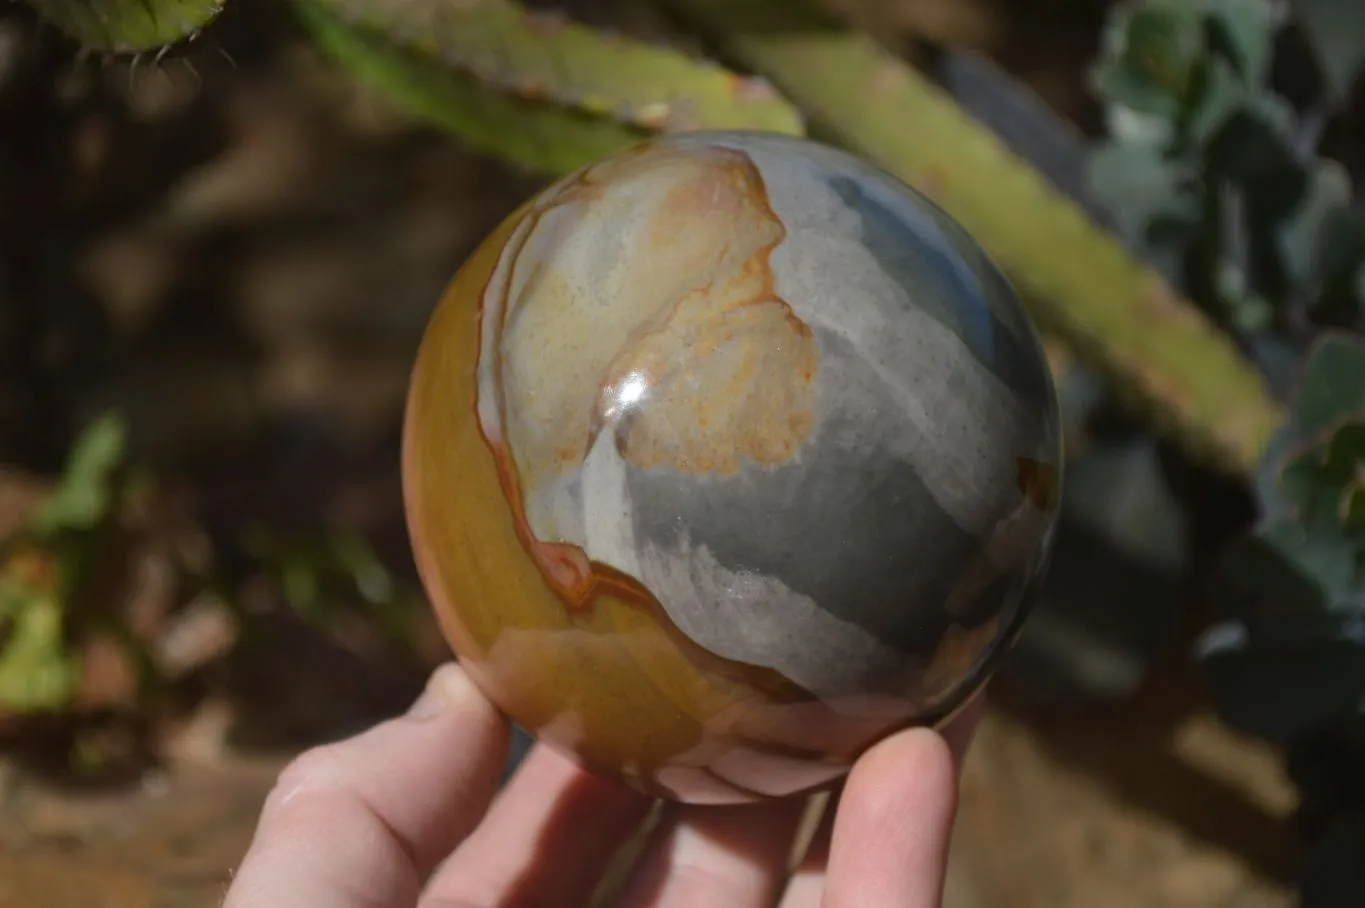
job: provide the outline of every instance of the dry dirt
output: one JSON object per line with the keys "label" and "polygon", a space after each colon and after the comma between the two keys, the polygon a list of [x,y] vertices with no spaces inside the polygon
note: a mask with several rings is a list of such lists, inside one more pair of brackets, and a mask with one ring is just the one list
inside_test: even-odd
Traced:
{"label": "dry dirt", "polygon": [[[962,798],[945,908],[1277,908],[1294,904],[1283,877],[1293,844],[1288,818],[1294,801],[1273,753],[1230,734],[1200,709],[1172,721],[1172,702],[1158,689],[1104,715],[1024,719],[996,703],[986,714],[964,770]],[[105,793],[61,791],[9,770],[0,833],[0,908],[214,908],[248,841],[259,806],[286,754],[266,758],[220,749],[224,711],[210,706],[182,736],[182,756],[165,771],[146,776],[139,784]]]}

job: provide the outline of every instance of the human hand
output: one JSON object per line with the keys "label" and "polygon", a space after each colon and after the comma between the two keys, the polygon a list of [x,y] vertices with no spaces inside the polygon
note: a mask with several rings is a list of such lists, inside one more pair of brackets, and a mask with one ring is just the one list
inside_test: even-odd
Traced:
{"label": "human hand", "polygon": [[[592,776],[549,747],[537,744],[502,792],[497,792],[511,734],[506,721],[453,663],[438,670],[411,711],[350,739],[307,751],[285,769],[266,801],[254,840],[228,892],[224,908],[515,908],[530,906],[569,908],[585,903],[621,842],[640,826],[653,801],[615,783]],[[794,875],[786,864],[805,799],[742,807],[667,806],[623,892],[620,905],[737,908],[778,904],[782,908],[937,908],[941,900],[949,837],[956,809],[957,765],[971,735],[978,709],[969,706],[942,735],[926,729],[907,730],[878,743],[857,762]]]}

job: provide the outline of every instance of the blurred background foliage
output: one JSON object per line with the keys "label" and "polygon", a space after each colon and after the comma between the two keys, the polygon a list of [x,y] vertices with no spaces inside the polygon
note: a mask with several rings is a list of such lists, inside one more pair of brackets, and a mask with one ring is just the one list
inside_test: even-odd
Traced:
{"label": "blurred background foliage", "polygon": [[[1171,673],[1210,699],[1226,724],[1279,747],[1301,800],[1294,878],[1304,905],[1365,905],[1365,208],[1353,187],[1365,168],[1360,73],[1365,61],[1365,5],[1334,0],[1054,0],[1018,11],[1087,35],[1085,107],[1065,117],[990,57],[929,34],[899,43],[880,38],[904,4],[747,0],[545,2],[409,0],[31,0],[0,5],[0,702],[0,738],[31,764],[85,779],[117,776],[166,759],[168,734],[224,686],[264,718],[253,733],[269,739],[271,722],[321,729],[378,715],[445,653],[412,573],[397,495],[396,439],[407,368],[424,320],[464,253],[511,207],[547,180],[653,132],[700,128],[753,128],[812,135],[850,148],[929,194],[976,235],[1020,287],[1047,341],[1068,425],[1065,516],[1049,591],[1000,681],[1056,708],[1121,707]],[[331,117],[308,122],[263,72],[268,63],[330,102]],[[335,665],[306,681],[268,663],[278,653]],[[255,152],[222,152],[253,130]],[[321,627],[331,648],[303,641]],[[311,47],[330,65],[301,64]]]}

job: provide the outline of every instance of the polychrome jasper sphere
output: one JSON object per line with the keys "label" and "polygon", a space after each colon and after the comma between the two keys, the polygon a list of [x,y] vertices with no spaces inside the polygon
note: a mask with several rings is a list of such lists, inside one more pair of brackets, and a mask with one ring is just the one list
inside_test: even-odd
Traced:
{"label": "polychrome jasper sphere", "polygon": [[696,803],[734,803],[796,794],[838,780],[862,751],[897,728],[941,722],[983,685],[1022,622],[1048,557],[1059,491],[1062,458],[1056,396],[1037,336],[1006,280],[978,246],[936,206],[886,174],[823,144],[770,134],[716,132],[657,138],[582,169],[544,190],[506,220],[461,268],[428,326],[412,379],[404,443],[404,481],[410,529],[421,575],[449,641],[477,685],[513,720],[594,770],[665,798]]}

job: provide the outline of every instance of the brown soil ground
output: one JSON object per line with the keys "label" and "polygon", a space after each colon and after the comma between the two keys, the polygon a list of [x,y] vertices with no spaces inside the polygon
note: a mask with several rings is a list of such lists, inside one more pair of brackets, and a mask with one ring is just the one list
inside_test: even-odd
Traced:
{"label": "brown soil ground", "polygon": [[[1293,843],[1287,819],[1294,801],[1273,753],[1232,735],[1198,708],[1172,722],[1173,695],[1155,691],[1106,715],[1024,719],[998,704],[988,710],[964,770],[962,799],[945,908],[1275,908],[1294,904],[1283,876]],[[186,733],[177,763],[134,786],[97,794],[48,788],[14,771],[0,781],[7,791],[0,833],[0,908],[215,908],[252,832],[259,806],[286,754],[251,756],[223,749],[216,740],[226,715],[210,707]]]}

